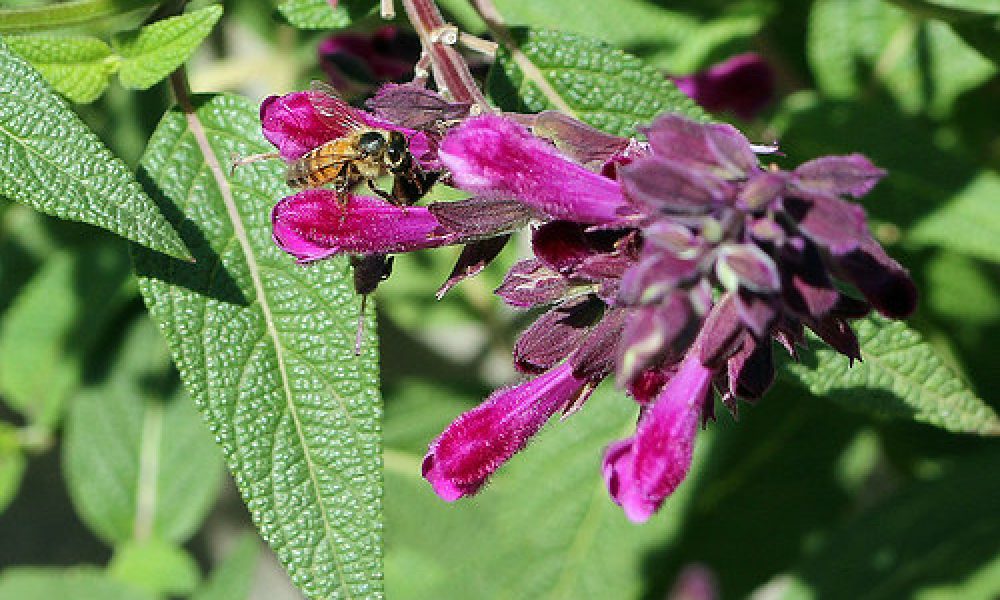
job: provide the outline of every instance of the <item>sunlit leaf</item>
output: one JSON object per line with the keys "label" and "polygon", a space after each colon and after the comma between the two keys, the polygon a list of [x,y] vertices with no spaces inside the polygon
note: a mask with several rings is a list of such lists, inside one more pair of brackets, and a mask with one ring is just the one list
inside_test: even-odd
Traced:
{"label": "sunlit leaf", "polygon": [[668,111],[681,113],[694,118],[706,118],[705,113],[658,71],[642,63],[639,59],[598,40],[561,32],[515,28],[511,32],[515,49],[501,48],[487,86],[493,99],[504,110],[527,112],[566,108],[587,123],[602,130],[619,135],[634,134],[636,125],[647,124],[658,114]]}
{"label": "sunlit leaf", "polygon": [[381,411],[377,390],[377,360],[372,323],[369,319],[363,355],[355,357],[354,342],[360,302],[353,292],[346,259],[328,260],[302,268],[273,244],[269,216],[272,205],[287,192],[280,163],[258,163],[239,168],[232,178],[224,168],[232,156],[268,151],[261,133],[257,107],[239,97],[222,95],[192,98],[193,105],[169,111],[151,139],[142,163],[153,185],[164,193],[160,200],[195,254],[196,264],[176,261],[138,249],[135,258],[141,290],[152,315],[167,338],[183,381],[214,431],[256,524],[303,591],[313,598],[378,595],[381,585]]}
{"label": "sunlit leaf", "polygon": [[872,317],[853,323],[861,345],[862,361],[851,367],[847,358],[814,339],[808,352],[803,354],[801,364],[789,363],[786,369],[815,395],[828,398],[849,408],[887,418],[907,419],[929,424],[954,432],[1000,435],[1000,420],[994,410],[974,393],[963,379],[940,357],[935,349],[904,323]]}
{"label": "sunlit leaf", "polygon": [[109,46],[99,39],[81,36],[23,35],[3,38],[9,48],[30,62],[60,94],[77,103],[88,103],[94,101],[104,92],[110,77],[118,70],[118,60]]}
{"label": "sunlit leaf", "polygon": [[60,218],[85,222],[102,227],[143,245],[179,258],[189,258],[189,254],[177,235],[146,194],[122,161],[114,157],[98,139],[25,61],[13,54],[0,41],[0,154],[5,165],[0,171],[0,195],[29,205],[40,211]]}
{"label": "sunlit leaf", "polygon": [[112,45],[121,58],[119,77],[125,88],[147,89],[167,76],[186,61],[222,16],[223,10],[220,5],[213,5],[196,11],[162,20],[134,31],[117,35],[112,41]]}

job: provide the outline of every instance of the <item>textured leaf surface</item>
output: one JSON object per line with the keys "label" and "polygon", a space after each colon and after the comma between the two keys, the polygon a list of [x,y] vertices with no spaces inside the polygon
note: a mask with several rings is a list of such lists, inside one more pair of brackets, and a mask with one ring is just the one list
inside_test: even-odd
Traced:
{"label": "textured leaf surface", "polygon": [[143,318],[130,330],[118,355],[108,372],[107,380],[87,388],[72,402],[67,418],[63,457],[68,488],[77,512],[88,526],[112,546],[134,539],[144,540],[152,537],[174,543],[183,543],[195,532],[212,506],[220,488],[222,463],[218,450],[190,400],[170,377],[171,371],[167,349],[154,325]]}
{"label": "textured leaf surface", "polygon": [[293,26],[301,29],[314,30],[339,29],[348,26],[351,21],[347,8],[340,2],[335,9],[327,0],[289,0],[279,5],[278,10]]}
{"label": "textured leaf surface", "polygon": [[170,110],[155,132],[142,163],[163,195],[162,201],[198,260],[192,265],[140,250],[135,257],[141,290],[155,320],[160,324],[185,384],[217,436],[253,518],[299,586],[313,598],[375,598],[381,595],[381,410],[377,390],[377,361],[374,334],[369,332],[361,357],[354,355],[355,326],[360,303],[353,293],[346,260],[335,259],[302,268],[272,244],[269,213],[276,200],[287,193],[280,163],[259,163],[240,168],[230,179],[221,167],[233,153],[245,155],[269,150],[260,133],[257,107],[235,96],[196,97],[194,113]]}
{"label": "textured leaf surface", "polygon": [[246,533],[235,542],[234,546],[214,570],[206,581],[191,595],[191,600],[246,600],[250,592],[254,580],[253,576],[260,557],[260,544],[256,535]]}
{"label": "textured leaf surface", "polygon": [[[705,66],[704,60],[719,60],[750,48],[753,32],[736,24],[762,20],[735,5],[725,16],[716,7],[699,10],[704,3],[667,3],[644,0],[615,0],[612,6],[576,1],[497,0],[493,2],[508,23],[562,31],[605,41],[615,47],[627,49],[674,75]],[[452,16],[463,30],[474,32],[482,23],[466,0],[441,0],[437,3]],[[705,18],[707,12],[712,18]]]}
{"label": "textured leaf surface", "polygon": [[32,64],[57,92],[77,103],[88,103],[97,99],[107,87],[109,78],[118,68],[117,59],[109,46],[99,39],[79,36],[27,35],[4,37],[9,48]]}
{"label": "textured leaf surface", "polygon": [[87,352],[124,298],[123,285],[129,274],[127,251],[123,244],[109,244],[77,249],[75,254],[62,251],[53,254],[20,292],[0,322],[0,388],[5,402],[33,423],[50,428],[58,424],[65,401],[78,389],[82,373],[82,364]]}
{"label": "textured leaf surface", "polygon": [[214,5],[193,12],[162,20],[135,31],[116,36],[111,44],[122,58],[119,77],[125,87],[137,89],[147,89],[165,78],[187,60],[201,42],[211,31],[223,13],[222,6]]}
{"label": "textured leaf surface", "polygon": [[[609,498],[599,471],[605,445],[630,433],[635,423],[635,404],[607,385],[597,392],[581,411],[563,422],[552,421],[528,448],[514,457],[476,497],[449,504],[440,500],[420,474],[420,463],[429,443],[454,417],[481,398],[447,388],[406,380],[399,388],[402,393],[387,403],[386,437],[387,581],[389,597],[402,599],[529,598],[640,598],[646,583],[640,575],[647,554],[674,534],[688,505],[690,486],[682,487],[655,518],[641,528],[631,524]],[[701,438],[699,452],[708,448],[708,439]]]}
{"label": "textured leaf surface", "polygon": [[920,220],[909,232],[909,239],[916,243],[939,245],[958,252],[1000,264],[1000,203],[1000,175],[992,171],[984,171],[944,205]]}
{"label": "textured leaf surface", "polygon": [[828,538],[819,551],[813,553],[795,569],[793,583],[783,596],[786,600],[812,598],[854,598],[867,600],[905,598],[937,599],[960,598],[996,598],[1000,592],[1000,561],[995,553],[1000,535],[1000,513],[996,509],[996,500],[1000,495],[1000,479],[992,476],[1000,464],[1000,455],[994,452],[972,458],[937,481],[913,484],[895,496],[847,523]]}
{"label": "textured leaf surface", "polygon": [[123,162],[114,157],[58,96],[51,91],[38,73],[22,59],[14,55],[0,41],[0,154],[4,167],[0,172],[0,194],[29,205],[40,211],[60,218],[85,222],[105,228],[140,244],[179,258],[190,257],[180,239],[143,190]]}
{"label": "textured leaf surface", "polygon": [[491,72],[488,88],[495,102],[505,110],[531,112],[559,108],[553,99],[547,96],[536,81],[544,81],[561,102],[585,122],[604,131],[620,135],[634,135],[636,125],[647,124],[661,112],[677,112],[696,118],[707,118],[703,110],[681,92],[657,70],[645,65],[637,58],[597,40],[560,32],[519,28],[511,31],[516,50],[504,48],[498,52],[496,64]]}
{"label": "textured leaf surface", "polygon": [[0,600],[50,600],[59,598],[77,600],[153,600],[153,595],[127,584],[116,581],[102,571],[95,568],[74,568],[70,569],[27,567],[5,569],[0,575]]}
{"label": "textured leaf surface", "polygon": [[815,395],[825,397],[850,408],[883,417],[915,420],[955,432],[1000,435],[1000,421],[991,407],[978,398],[957,373],[945,363],[932,346],[923,341],[920,335],[901,322],[890,322],[877,316],[855,322],[855,330],[861,344],[863,361],[849,368],[848,359],[813,339],[811,345],[813,349],[803,355],[801,364],[788,363],[787,369]]}

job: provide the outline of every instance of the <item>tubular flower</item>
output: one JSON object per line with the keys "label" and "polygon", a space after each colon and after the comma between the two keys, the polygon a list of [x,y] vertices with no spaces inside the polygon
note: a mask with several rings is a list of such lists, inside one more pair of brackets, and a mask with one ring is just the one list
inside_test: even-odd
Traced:
{"label": "tubular flower", "polygon": [[[794,356],[807,328],[853,361],[862,358],[850,322],[874,309],[891,318],[904,317],[916,307],[916,290],[905,269],[888,256],[869,233],[862,208],[849,200],[867,194],[885,173],[861,155],[822,157],[788,171],[760,163],[754,147],[733,127],[664,114],[642,131],[644,141],[609,136],[559,113],[543,113],[517,122],[503,116],[453,117],[460,122],[435,141],[429,157],[445,170],[441,181],[474,194],[468,200],[391,210],[370,199],[354,198],[345,209],[333,206],[318,191],[284,200],[275,210],[275,240],[302,261],[340,252],[396,252],[454,243],[468,244],[440,294],[493,259],[512,231],[530,225],[532,256],[514,264],[495,293],[517,308],[548,308],[521,335],[513,349],[515,367],[531,380],[493,393],[482,405],[458,417],[429,447],[422,471],[439,496],[449,501],[477,493],[495,471],[528,443],[554,414],[578,411],[595,386],[610,377],[636,402],[639,413],[635,434],[607,447],[602,469],[609,493],[632,521],[646,521],[682,482],[690,468],[698,424],[714,418],[714,391],[733,412],[739,399],[757,401],[774,380],[773,340]],[[419,108],[404,116],[387,109],[396,122],[414,123],[431,115],[463,110],[400,85],[385,93],[418,100]],[[859,297],[841,292],[844,282],[853,286]]]}
{"label": "tubular flower", "polygon": [[673,80],[677,87],[703,107],[712,112],[731,112],[741,119],[748,120],[753,118],[772,101],[775,91],[775,78],[773,70],[762,56],[752,52],[737,55],[692,75],[674,77]]}

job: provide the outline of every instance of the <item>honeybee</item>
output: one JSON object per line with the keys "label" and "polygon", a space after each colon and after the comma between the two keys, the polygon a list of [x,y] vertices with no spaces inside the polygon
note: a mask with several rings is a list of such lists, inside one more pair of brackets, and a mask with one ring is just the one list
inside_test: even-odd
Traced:
{"label": "honeybee", "polygon": [[[425,172],[414,159],[409,148],[409,140],[401,132],[370,127],[363,122],[355,109],[338,97],[332,87],[320,81],[313,81],[307,96],[315,112],[328,128],[340,135],[287,164],[286,183],[294,189],[315,188],[331,185],[342,202],[346,202],[346,192],[364,180],[373,193],[399,206],[412,204],[424,196],[439,174]],[[392,191],[386,191],[376,186],[375,179],[388,174],[393,175]],[[240,159],[234,162],[234,167],[259,159],[274,157],[274,153]]]}

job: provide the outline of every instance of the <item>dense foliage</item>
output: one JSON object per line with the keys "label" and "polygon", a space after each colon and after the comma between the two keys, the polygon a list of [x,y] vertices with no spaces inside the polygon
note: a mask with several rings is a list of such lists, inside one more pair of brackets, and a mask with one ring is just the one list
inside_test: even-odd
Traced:
{"label": "dense foliage", "polygon": [[[1000,334],[1000,75],[1000,4],[997,0],[617,1],[438,0],[444,18],[465,33],[454,46],[492,106],[515,114],[561,111],[611,136],[634,136],[665,112],[697,123],[731,123],[787,173],[821,155],[851,155],[866,175],[858,193],[875,240],[906,269],[920,291],[917,312],[903,322],[872,314],[854,323],[861,361],[811,335],[794,362],[776,342],[777,378],[764,397],[751,403],[724,396],[699,438],[687,478],[644,525],[633,525],[608,496],[600,466],[605,447],[636,432],[637,409],[610,380],[598,386],[581,411],[546,427],[480,491],[485,475],[457,503],[444,503],[421,476],[428,448],[455,417],[519,378],[509,357],[521,332],[542,313],[512,309],[492,294],[532,242],[523,228],[505,245],[485,249],[497,257],[472,279],[451,270],[461,249],[450,246],[400,254],[370,303],[362,302],[344,254],[301,266],[272,239],[272,209],[289,191],[280,159],[228,168],[233,158],[272,151],[261,129],[260,101],[326,80],[359,107],[385,81],[435,80],[438,67],[418,63],[428,32],[404,10],[428,0],[396,2],[398,14],[387,28],[377,0],[73,1],[9,0],[0,4],[0,417],[0,600],[46,598],[402,598],[923,597],[993,598],[1000,595],[998,399],[1000,376],[992,344]],[[420,205],[441,206],[468,194],[438,183]],[[380,115],[407,114],[405,108],[376,106]],[[431,213],[414,206],[399,224]]]}

